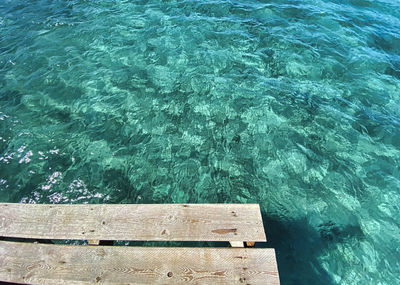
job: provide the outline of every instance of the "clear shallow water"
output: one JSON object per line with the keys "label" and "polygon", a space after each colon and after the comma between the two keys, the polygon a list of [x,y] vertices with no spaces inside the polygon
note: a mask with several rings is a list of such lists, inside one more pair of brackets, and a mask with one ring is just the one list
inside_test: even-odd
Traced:
{"label": "clear shallow water", "polygon": [[276,247],[282,284],[398,284],[400,279],[400,3],[394,0],[376,1],[89,1],[0,1],[0,200],[4,202],[49,203],[200,203],[204,202],[261,203],[269,247]]}

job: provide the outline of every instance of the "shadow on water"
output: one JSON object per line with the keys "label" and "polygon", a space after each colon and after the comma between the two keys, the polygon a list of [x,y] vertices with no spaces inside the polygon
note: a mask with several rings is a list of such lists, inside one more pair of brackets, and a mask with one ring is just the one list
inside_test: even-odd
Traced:
{"label": "shadow on water", "polygon": [[267,243],[261,244],[256,247],[262,247],[275,248],[281,284],[316,284],[317,279],[319,284],[338,284],[331,276],[321,265],[321,260],[317,260],[319,256],[323,255],[323,252],[333,247],[338,243],[344,242],[350,238],[362,238],[362,232],[359,227],[350,225],[340,226],[330,222],[321,225],[316,228],[312,227],[308,222],[306,218],[295,220],[289,220],[283,221],[276,217],[267,216],[262,212],[267,239]]}

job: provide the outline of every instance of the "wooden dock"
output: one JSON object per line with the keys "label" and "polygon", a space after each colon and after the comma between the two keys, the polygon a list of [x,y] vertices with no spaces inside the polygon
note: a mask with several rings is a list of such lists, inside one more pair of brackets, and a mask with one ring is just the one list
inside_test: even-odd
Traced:
{"label": "wooden dock", "polygon": [[[47,205],[0,203],[0,255],[0,281],[33,284],[280,284],[274,249],[252,248],[255,242],[265,242],[266,240],[259,206],[255,204],[201,204],[123,205]],[[231,243],[232,248],[145,247],[125,246],[102,246],[102,241],[116,241],[226,241]],[[88,240],[88,245],[43,244],[42,240]],[[37,243],[6,240],[10,238],[37,239]]]}

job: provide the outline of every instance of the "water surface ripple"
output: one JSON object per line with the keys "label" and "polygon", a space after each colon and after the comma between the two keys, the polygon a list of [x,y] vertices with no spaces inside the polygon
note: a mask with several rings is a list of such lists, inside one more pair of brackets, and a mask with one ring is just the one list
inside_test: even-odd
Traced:
{"label": "water surface ripple", "polygon": [[400,3],[395,0],[330,0],[281,1],[191,0],[178,1],[46,0],[0,0],[0,200],[4,202],[47,203],[261,203],[269,246],[277,249],[282,284],[400,284]]}

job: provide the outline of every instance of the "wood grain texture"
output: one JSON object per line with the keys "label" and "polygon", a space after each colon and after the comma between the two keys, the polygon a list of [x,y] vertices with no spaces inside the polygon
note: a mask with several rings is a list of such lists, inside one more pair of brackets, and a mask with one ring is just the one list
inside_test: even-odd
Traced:
{"label": "wood grain texture", "polygon": [[124,240],[183,241],[266,241],[259,204],[127,204],[121,205],[111,204],[89,205],[55,205],[0,203],[0,236],[10,237],[52,239],[101,240]]}
{"label": "wood grain texture", "polygon": [[0,280],[10,282],[37,284],[179,284],[280,284],[274,249],[229,248],[175,248],[135,247],[79,246],[38,244],[0,241]]}

